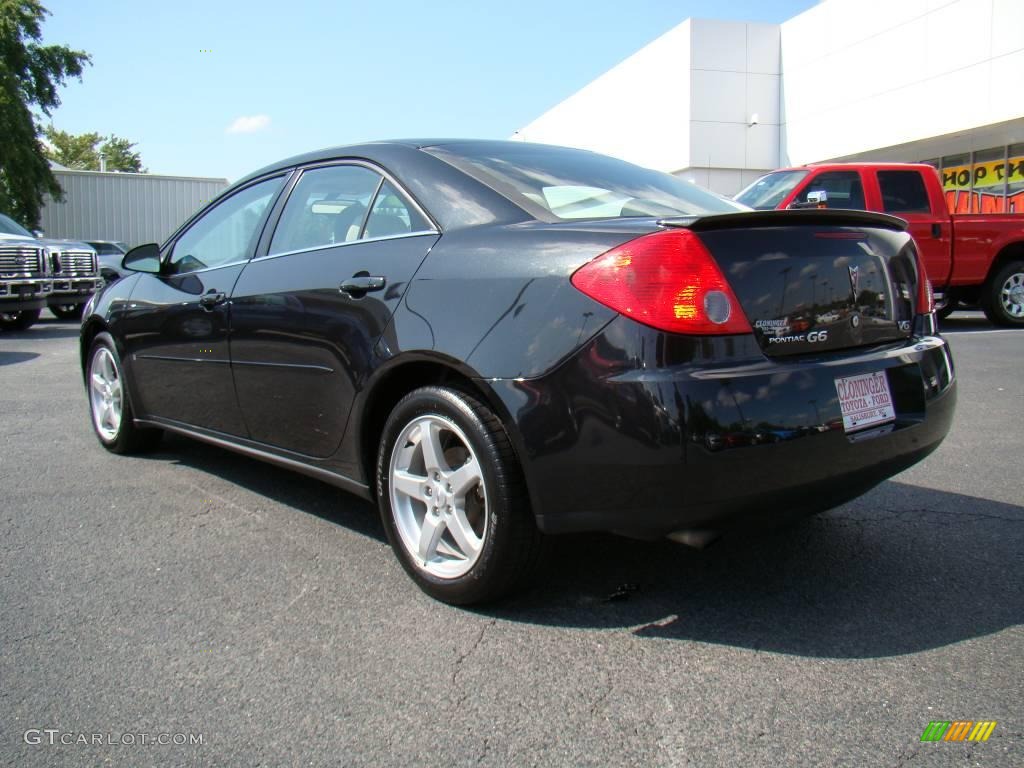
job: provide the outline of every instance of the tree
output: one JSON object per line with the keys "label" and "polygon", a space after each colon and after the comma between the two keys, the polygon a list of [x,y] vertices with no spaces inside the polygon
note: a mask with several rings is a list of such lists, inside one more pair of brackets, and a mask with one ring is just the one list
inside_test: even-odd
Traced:
{"label": "tree", "polygon": [[101,170],[100,155],[103,154],[107,171],[144,172],[139,153],[131,150],[136,145],[128,140],[112,134],[105,138],[95,132],[76,135],[51,127],[45,129],[46,138],[50,146],[46,150],[47,157],[52,160],[69,168],[84,170]]}
{"label": "tree", "polygon": [[47,116],[61,103],[56,90],[71,77],[80,78],[84,67],[90,60],[88,54],[65,46],[41,44],[41,23],[49,11],[37,0],[0,0],[0,138],[0,209],[32,228],[38,225],[44,195],[48,193],[56,199],[62,199],[61,189],[51,171],[39,137],[40,131],[32,112],[34,107]]}
{"label": "tree", "polygon": [[50,146],[45,149],[46,156],[51,160],[71,169],[88,170],[99,170],[99,158],[97,146],[101,139],[99,133],[90,133],[75,135],[51,127],[45,128],[45,136]]}
{"label": "tree", "polygon": [[140,153],[132,151],[136,144],[115,135],[111,134],[101,146],[100,151],[104,156],[107,170],[128,172],[145,173],[146,169],[142,167]]}

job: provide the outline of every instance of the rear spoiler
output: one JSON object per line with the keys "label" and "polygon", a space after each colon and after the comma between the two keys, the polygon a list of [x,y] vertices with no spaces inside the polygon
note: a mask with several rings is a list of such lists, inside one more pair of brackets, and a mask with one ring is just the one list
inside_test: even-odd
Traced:
{"label": "rear spoiler", "polygon": [[757,228],[798,225],[842,226],[867,226],[905,232],[909,223],[903,219],[885,214],[858,210],[832,209],[805,209],[801,210],[783,210],[749,211],[698,216],[667,217],[658,220],[657,225],[664,227],[689,229],[695,232],[737,228]]}

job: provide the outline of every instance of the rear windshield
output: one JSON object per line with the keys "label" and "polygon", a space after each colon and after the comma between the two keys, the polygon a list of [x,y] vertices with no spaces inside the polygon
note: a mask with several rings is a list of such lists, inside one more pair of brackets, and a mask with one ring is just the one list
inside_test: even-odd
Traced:
{"label": "rear windshield", "polygon": [[493,188],[540,219],[590,219],[714,214],[741,211],[747,208],[700,187],[665,173],[643,168],[614,158],[582,150],[512,142],[499,144],[450,144],[425,149]]}
{"label": "rear windshield", "polygon": [[795,187],[808,175],[809,171],[805,170],[775,171],[758,179],[741,192],[735,196],[735,200],[747,206],[760,210],[774,210],[789,193]]}

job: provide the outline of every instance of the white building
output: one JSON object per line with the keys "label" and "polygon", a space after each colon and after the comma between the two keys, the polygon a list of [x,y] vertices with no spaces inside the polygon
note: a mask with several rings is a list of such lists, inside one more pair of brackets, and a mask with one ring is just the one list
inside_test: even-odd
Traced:
{"label": "white building", "polygon": [[763,173],[776,167],[834,160],[927,161],[945,169],[947,191],[970,200],[972,188],[1002,196],[1024,190],[1024,0],[827,0],[780,25],[688,19],[517,132],[516,139],[588,148],[682,176],[725,194],[734,194]]}

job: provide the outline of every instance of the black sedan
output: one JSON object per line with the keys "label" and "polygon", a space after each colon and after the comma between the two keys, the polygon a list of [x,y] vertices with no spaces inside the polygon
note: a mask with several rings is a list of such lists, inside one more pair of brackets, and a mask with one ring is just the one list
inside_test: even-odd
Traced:
{"label": "black sedan", "polygon": [[93,298],[82,321],[81,357],[93,425],[102,445],[118,454],[152,448],[164,431],[179,433],[305,473],[377,502],[393,549],[410,575],[429,595],[463,605],[495,598],[519,586],[534,571],[547,534],[599,530],[700,544],[735,526],[770,525],[842,504],[928,455],[947,434],[955,406],[955,377],[949,349],[936,330],[929,286],[904,221],[879,214],[825,210],[753,212],[674,177],[590,152],[515,142],[440,140],[371,143],[310,153],[268,167],[233,185],[162,244],[136,247],[123,260],[132,273]]}

